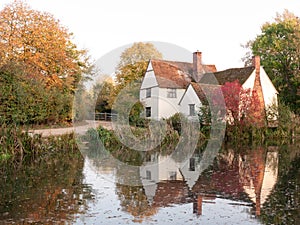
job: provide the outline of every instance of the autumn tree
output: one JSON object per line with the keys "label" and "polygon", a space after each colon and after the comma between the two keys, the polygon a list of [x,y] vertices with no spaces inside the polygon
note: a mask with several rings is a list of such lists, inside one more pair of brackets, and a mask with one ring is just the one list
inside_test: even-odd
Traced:
{"label": "autumn tree", "polygon": [[158,59],[162,58],[162,54],[157,50],[153,44],[149,43],[145,43],[139,42],[140,43],[135,43],[130,47],[124,50],[120,57],[120,61],[116,69],[116,73],[115,84],[114,90],[109,101],[109,106],[113,107],[115,102],[123,103],[114,108],[120,110],[118,111],[126,110],[127,105],[129,105],[133,102],[136,102],[135,106],[132,109],[129,120],[132,121],[139,121],[139,117],[140,113],[143,108],[139,100],[139,89],[142,79],[145,74],[149,60],[154,58]]}
{"label": "autumn tree", "polygon": [[114,89],[114,84],[112,78],[108,77],[108,78],[103,80],[103,81],[98,82],[97,84],[93,86],[93,98],[95,102],[95,111],[98,112],[111,112],[111,107],[109,106],[109,102],[113,93]]}
{"label": "autumn tree", "polygon": [[125,66],[130,64],[134,64],[138,62],[144,62],[154,58],[156,59],[160,59],[162,58],[162,54],[158,51],[152,43],[148,43],[138,42],[132,45],[132,46],[128,48],[123,51],[120,57],[120,61],[117,67],[119,69]]}
{"label": "autumn tree", "polygon": [[85,50],[79,50],[72,41],[72,34],[55,19],[51,14],[34,10],[28,5],[19,0],[17,0],[12,3],[4,7],[0,14],[0,100],[1,104],[0,109],[0,116],[2,121],[10,123],[30,124],[35,123],[59,123],[72,120],[72,108],[74,92],[80,81],[91,69],[89,58]]}
{"label": "autumn tree", "polygon": [[263,25],[261,29],[261,34],[257,36],[254,40],[248,42],[245,46],[250,49],[251,53],[247,55],[244,59],[246,62],[250,62],[251,55],[260,55],[262,64],[278,91],[280,100],[286,104],[295,112],[300,113],[300,38],[300,19],[292,13],[286,10],[282,15],[278,14],[274,22],[268,22]]}
{"label": "autumn tree", "polygon": [[155,47],[152,43],[147,43],[140,42],[132,44],[132,46],[124,50],[120,57],[120,61],[116,69],[116,94],[120,92],[126,85],[133,81],[140,82],[147,69],[148,61],[153,58],[157,59],[161,59],[162,55]]}
{"label": "autumn tree", "polygon": [[[243,87],[238,80],[231,82],[227,82],[219,88],[215,88],[212,99],[213,100],[213,104],[217,106],[223,103],[219,101],[225,101],[226,111],[226,120],[229,125],[246,126],[259,126],[264,123],[265,119],[261,113],[257,113],[258,104],[261,104],[259,100],[258,96],[255,90],[247,89],[243,88]],[[223,94],[223,98],[218,97]]]}
{"label": "autumn tree", "polygon": [[24,64],[24,68],[28,77],[42,80],[50,87],[57,86],[73,92],[82,76],[83,72],[87,72],[90,67],[89,58],[85,50],[79,50],[72,41],[72,34],[55,19],[51,14],[35,10],[20,0],[17,0],[12,3],[4,7],[0,14],[0,66],[12,61]]}
{"label": "autumn tree", "polygon": [[10,63],[0,68],[0,123],[32,124],[53,124],[71,120],[72,104],[72,95],[64,93],[57,87],[52,87],[50,90],[41,80],[31,79],[27,78],[23,67],[15,63]]}

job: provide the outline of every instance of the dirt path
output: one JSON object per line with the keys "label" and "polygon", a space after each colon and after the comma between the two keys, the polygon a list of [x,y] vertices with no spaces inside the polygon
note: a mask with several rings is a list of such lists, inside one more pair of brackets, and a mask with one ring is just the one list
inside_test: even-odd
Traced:
{"label": "dirt path", "polygon": [[112,129],[112,125],[111,122],[104,121],[100,121],[86,120],[87,124],[86,125],[78,126],[75,125],[75,126],[64,128],[56,128],[32,130],[29,130],[29,133],[36,134],[40,134],[44,137],[61,135],[71,133],[75,130],[76,134],[83,134],[90,128],[95,128],[100,125],[107,129]]}

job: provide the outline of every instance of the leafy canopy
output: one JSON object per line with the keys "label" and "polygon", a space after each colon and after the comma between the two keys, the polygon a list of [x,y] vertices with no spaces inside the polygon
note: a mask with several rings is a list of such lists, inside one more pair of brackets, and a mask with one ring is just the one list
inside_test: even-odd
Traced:
{"label": "leafy canopy", "polygon": [[162,55],[155,47],[152,43],[148,43],[139,42],[132,44],[132,46],[128,48],[123,51],[120,57],[120,61],[117,68],[119,69],[125,66],[130,64],[134,64],[138,62],[143,62],[147,61],[151,59],[162,59]]}
{"label": "leafy canopy", "polygon": [[[262,64],[278,91],[280,100],[286,104],[295,112],[300,113],[300,35],[300,19],[290,12],[286,10],[282,15],[278,14],[277,15],[274,22],[268,22],[263,25],[261,29],[261,34],[257,36],[254,40],[248,42],[246,45],[251,51],[253,55],[260,55]],[[246,63],[250,61],[250,53],[245,57]]]}
{"label": "leafy canopy", "polygon": [[132,44],[132,46],[124,50],[120,57],[120,61],[116,69],[115,87],[114,88],[113,93],[109,102],[111,107],[115,100],[118,95],[124,88],[132,83],[136,83],[140,84],[143,77],[146,71],[148,63],[148,60],[155,58],[156,59],[161,59],[162,55],[155,47],[152,43],[147,43],[140,42]]}
{"label": "leafy canopy", "polygon": [[0,67],[11,61],[24,64],[24,68],[27,75],[33,78],[41,80],[50,86],[62,87],[72,91],[80,80],[83,72],[87,72],[90,67],[89,58],[86,51],[77,49],[76,45],[71,40],[72,34],[55,19],[50,13],[34,10],[28,5],[19,0],[15,0],[12,4],[6,5],[0,13]]}

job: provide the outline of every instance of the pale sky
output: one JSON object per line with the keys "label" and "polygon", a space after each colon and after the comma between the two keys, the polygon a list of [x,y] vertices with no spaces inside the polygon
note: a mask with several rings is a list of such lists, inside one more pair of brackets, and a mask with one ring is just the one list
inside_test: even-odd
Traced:
{"label": "pale sky", "polygon": [[[248,1],[236,0],[209,0],[205,1],[199,0],[152,0],[146,1],[136,0],[26,0],[31,7],[38,10],[50,12],[66,27],[75,35],[75,42],[81,48],[87,48],[95,61],[118,47],[141,41],[150,41],[167,42],[181,47],[191,52],[198,50],[202,52],[204,64],[216,64],[218,70],[243,66],[241,59],[246,51],[240,46],[260,33],[260,28],[263,23],[273,20],[277,12],[282,13],[285,8],[300,17],[300,0],[252,0]],[[7,3],[13,0],[0,0],[0,10]]]}

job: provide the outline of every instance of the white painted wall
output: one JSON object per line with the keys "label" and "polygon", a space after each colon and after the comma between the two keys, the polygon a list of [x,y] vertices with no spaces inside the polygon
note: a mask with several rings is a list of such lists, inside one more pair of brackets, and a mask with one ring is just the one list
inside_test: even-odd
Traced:
{"label": "white painted wall", "polygon": [[146,98],[146,89],[141,89],[140,92],[140,101],[143,103],[144,107],[151,107],[151,119],[155,119],[158,120],[159,118],[158,112],[159,108],[158,106],[159,104],[159,87],[157,86],[152,88],[151,89],[151,96],[150,98]]}
{"label": "white painted wall", "polygon": [[198,179],[200,175],[203,171],[203,167],[201,167],[200,163],[201,159],[199,156],[195,156],[193,157],[195,160],[195,171],[190,171],[190,159],[189,159],[182,165],[181,166],[181,171],[187,184],[190,189],[194,186]]}
{"label": "white painted wall", "polygon": [[155,76],[152,66],[151,61],[150,62],[148,65],[147,72],[146,72],[141,85],[141,89],[143,89],[151,87],[158,86],[158,83]]}
{"label": "white painted wall", "polygon": [[[278,93],[276,89],[268,76],[263,68],[264,67],[260,67],[260,81],[262,85],[262,88],[265,105],[265,109],[268,110],[272,110],[270,115],[269,113],[268,117],[269,116],[268,120],[276,120],[277,118],[278,113],[275,107],[275,112],[273,107],[270,106],[278,106],[278,102],[277,97]],[[244,90],[249,88],[252,90],[254,86],[255,76],[256,71],[254,70],[252,73],[242,86],[243,86]]]}
{"label": "white painted wall", "polygon": [[[150,62],[148,65],[147,71],[143,79],[140,90],[140,100],[144,105],[144,107],[151,107],[151,116],[150,118],[159,120],[158,109],[159,102],[158,104],[159,94],[159,92],[158,83],[155,76],[152,66],[151,61]],[[147,88],[151,88],[151,96],[150,98],[146,98],[146,90]]]}
{"label": "white painted wall", "polygon": [[[151,155],[151,160],[148,162],[144,162],[144,164],[140,167],[140,171],[141,181],[143,185],[147,199],[150,204],[152,204],[156,191],[157,187],[157,183],[159,182],[159,171],[158,156],[155,152],[155,154]],[[147,172],[148,170],[151,174],[151,179],[147,179]]]}
{"label": "white painted wall", "polygon": [[[262,86],[263,93],[265,105],[266,109],[274,103],[277,105],[277,95],[278,93],[270,79],[263,68],[264,67],[260,67],[260,79]],[[242,86],[243,86],[244,89],[248,89],[250,88],[252,90],[254,86],[255,76],[255,69],[252,73]]]}
{"label": "white painted wall", "polygon": [[159,97],[158,102],[159,100],[158,109],[158,115],[159,119],[166,118],[168,118],[176,113],[180,112],[178,104],[183,95],[185,91],[185,89],[176,89],[177,97],[175,98],[168,98],[167,95],[168,89],[166,88],[159,88]]}
{"label": "white painted wall", "polygon": [[161,156],[161,154],[158,158],[159,168],[159,180],[170,180],[170,174],[172,173],[176,173],[176,177],[175,180],[183,180],[183,178],[179,170],[180,166],[180,165],[173,160],[170,156]]}
{"label": "white painted wall", "polygon": [[277,95],[278,93],[276,89],[268,76],[263,68],[261,66],[260,73],[260,78],[262,86],[264,98],[265,103],[266,107],[267,108],[273,104],[278,104],[277,99]]}
{"label": "white painted wall", "polygon": [[179,107],[179,111],[185,115],[185,116],[190,117],[189,114],[189,104],[195,104],[195,110],[196,116],[193,117],[197,117],[197,113],[202,105],[202,104],[194,89],[192,85],[189,85],[181,100]]}
{"label": "white painted wall", "polygon": [[251,89],[251,91],[253,90],[255,79],[255,71],[254,69],[252,73],[244,83],[243,85],[242,83],[242,87],[245,89]]}

